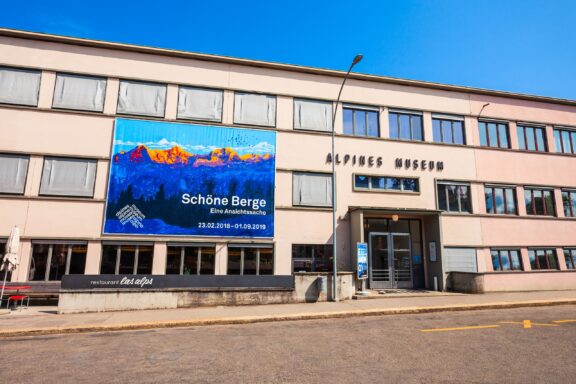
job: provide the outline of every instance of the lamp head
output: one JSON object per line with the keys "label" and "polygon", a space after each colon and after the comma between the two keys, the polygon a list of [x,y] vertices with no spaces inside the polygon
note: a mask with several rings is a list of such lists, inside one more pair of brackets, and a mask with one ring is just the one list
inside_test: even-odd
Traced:
{"label": "lamp head", "polygon": [[359,55],[356,55],[352,63],[352,65],[356,65],[358,63],[362,60],[363,56],[362,54],[357,54]]}

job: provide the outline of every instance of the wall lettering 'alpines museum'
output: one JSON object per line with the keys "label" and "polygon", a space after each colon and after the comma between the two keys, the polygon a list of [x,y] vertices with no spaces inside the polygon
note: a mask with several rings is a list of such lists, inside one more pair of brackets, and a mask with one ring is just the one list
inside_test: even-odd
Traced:
{"label": "wall lettering 'alpines museum'", "polygon": [[[362,284],[357,277],[357,243],[367,244],[369,269],[364,284],[369,289],[418,289],[457,290],[471,292],[576,289],[576,101],[352,73],[336,106],[336,100],[345,72],[1,29],[0,39],[0,242],[5,242],[15,224],[20,228],[19,266],[8,276],[9,282],[59,290],[62,310],[119,309],[139,305],[147,308],[232,303],[326,300],[332,288],[332,167],[335,171],[338,285],[340,299],[350,298]],[[149,297],[136,302],[130,298],[144,291]],[[331,146],[333,125],[335,132],[335,150]]]}

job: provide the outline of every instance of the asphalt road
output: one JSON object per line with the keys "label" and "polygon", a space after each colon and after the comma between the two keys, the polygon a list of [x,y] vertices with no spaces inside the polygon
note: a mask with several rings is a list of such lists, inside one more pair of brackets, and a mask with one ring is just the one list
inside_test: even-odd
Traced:
{"label": "asphalt road", "polygon": [[[0,339],[0,355],[2,362],[0,382],[7,383],[304,383],[576,383],[576,306],[549,307],[410,315],[214,326],[137,331]],[[480,326],[488,328],[463,328]]]}

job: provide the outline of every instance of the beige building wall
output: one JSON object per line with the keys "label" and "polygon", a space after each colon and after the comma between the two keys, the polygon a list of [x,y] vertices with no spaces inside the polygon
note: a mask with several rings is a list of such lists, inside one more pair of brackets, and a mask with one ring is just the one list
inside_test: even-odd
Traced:
{"label": "beige building wall", "polygon": [[[240,240],[275,244],[275,274],[290,274],[292,270],[292,244],[326,244],[332,241],[332,216],[330,208],[295,207],[292,203],[292,176],[295,171],[331,173],[331,164],[326,160],[332,144],[330,133],[293,130],[293,98],[308,98],[334,101],[341,83],[340,77],[252,65],[211,61],[0,36],[0,65],[42,69],[42,77],[38,108],[0,105],[0,152],[31,154],[24,196],[0,196],[0,237],[6,237],[15,223],[22,229],[22,264],[13,280],[25,281],[31,239],[71,239],[88,241],[87,274],[99,273],[99,240],[151,240],[145,237],[113,236],[101,235],[114,123],[120,78],[168,83],[166,114],[162,121],[176,121],[178,84],[224,89],[223,125],[233,125],[234,91],[260,92],[277,96],[277,120],[275,129],[277,133],[275,237],[270,240]],[[338,106],[335,123],[337,154],[381,158],[382,166],[337,164],[338,218],[338,250],[340,269],[353,269],[350,208],[360,207],[437,211],[436,181],[471,182],[473,214],[442,214],[440,222],[443,246],[477,247],[479,270],[491,270],[489,247],[523,247],[547,247],[576,246],[576,219],[563,217],[560,188],[576,188],[576,157],[555,153],[552,132],[556,125],[576,127],[576,101],[572,105],[479,94],[474,92],[443,90],[434,87],[401,85],[392,82],[360,80],[351,78],[344,89],[341,102],[380,107],[380,132],[379,138],[350,137],[342,134],[342,103]],[[98,164],[93,198],[52,198],[38,196],[44,157],[53,155],[97,159]],[[108,79],[103,114],[51,109],[55,78],[58,71],[103,76]],[[406,142],[389,139],[388,111],[397,108],[423,112],[425,142]],[[353,180],[356,174],[418,178],[420,187],[419,193],[383,193],[354,191]],[[519,217],[486,215],[483,192],[486,182],[516,185]],[[432,113],[450,114],[464,117],[467,146],[432,143]],[[557,217],[535,217],[525,215],[522,186],[545,186],[555,188]],[[512,150],[481,148],[478,131],[478,117],[509,121]],[[549,153],[530,153],[516,150],[515,128],[517,122],[546,124]],[[226,274],[227,253],[226,244],[240,239],[190,238],[186,241],[216,241],[216,274]],[[396,158],[443,162],[442,171],[395,167]],[[175,241],[170,236],[154,237],[156,258],[153,273],[163,273],[166,255],[166,242]]]}

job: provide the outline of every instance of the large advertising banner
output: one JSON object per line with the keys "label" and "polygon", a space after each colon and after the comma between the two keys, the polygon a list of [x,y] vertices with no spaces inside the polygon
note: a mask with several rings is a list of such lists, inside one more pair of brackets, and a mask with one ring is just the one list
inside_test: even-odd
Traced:
{"label": "large advertising banner", "polygon": [[103,233],[108,234],[168,235],[255,237],[274,237],[274,226],[275,151],[276,143],[275,132],[258,130],[123,119],[116,119]]}

